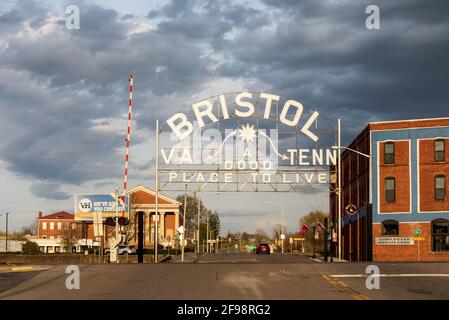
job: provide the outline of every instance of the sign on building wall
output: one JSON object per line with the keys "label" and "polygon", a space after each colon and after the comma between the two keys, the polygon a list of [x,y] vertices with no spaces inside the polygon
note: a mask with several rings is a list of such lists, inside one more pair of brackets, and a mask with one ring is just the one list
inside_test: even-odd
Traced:
{"label": "sign on building wall", "polygon": [[[93,212],[101,212],[103,220],[109,217],[116,217],[115,199],[110,195],[104,194],[102,195],[75,195],[74,204],[74,212],[75,220],[86,220],[90,221],[93,220]],[[129,209],[128,196],[125,202],[125,216],[129,218]],[[119,202],[118,209],[119,216],[123,215],[122,214],[123,207]]]}
{"label": "sign on building wall", "polygon": [[375,239],[376,245],[414,245],[414,241],[413,237],[376,237]]}

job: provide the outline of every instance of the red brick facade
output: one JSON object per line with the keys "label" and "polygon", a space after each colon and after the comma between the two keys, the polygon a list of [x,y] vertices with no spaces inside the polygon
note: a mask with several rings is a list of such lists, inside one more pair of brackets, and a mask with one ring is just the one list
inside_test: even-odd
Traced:
{"label": "red brick facade", "polygon": [[399,223],[399,235],[396,237],[414,237],[413,231],[416,229],[422,230],[422,234],[418,236],[425,239],[421,241],[414,241],[414,245],[376,245],[375,241],[376,237],[385,237],[382,233],[382,224],[373,224],[373,261],[389,261],[393,262],[400,261],[449,261],[449,252],[432,252],[431,223],[422,222],[420,223]]}
{"label": "red brick facade", "polygon": [[[341,197],[342,217],[342,258],[349,261],[449,261],[449,118],[441,118],[370,123],[348,147],[371,156],[370,160],[349,150],[344,150],[341,155],[342,167],[342,193]],[[332,185],[330,197],[330,218],[334,226],[338,227],[337,197],[334,191],[336,185]],[[385,143],[392,143],[394,147],[393,161],[385,161]],[[349,204],[355,205],[362,214],[351,216],[345,215],[345,207]],[[391,189],[387,198],[386,178],[390,178],[389,185],[394,178],[393,199]],[[443,145],[439,142],[438,147],[445,149],[436,155],[436,141],[444,141]],[[420,235],[413,234],[416,229],[422,230]],[[384,228],[382,223],[388,223],[390,229]],[[337,255],[338,243],[332,254]],[[437,176],[439,188],[436,188]]]}
{"label": "red brick facade", "polygon": [[63,211],[43,216],[40,211],[37,219],[38,231],[38,239],[55,239],[55,240],[63,238],[65,233],[68,228],[72,228],[75,232],[76,238],[83,239],[87,237],[87,239],[95,239],[93,232],[93,225],[90,223],[75,222],[74,217],[72,214]]}
{"label": "red brick facade", "polygon": [[[380,212],[385,213],[392,213],[409,212],[411,211],[410,204],[410,182],[410,141],[393,141],[394,149],[394,164],[385,164],[384,157],[384,150],[385,142],[379,143],[379,148],[378,152],[379,158],[379,198]],[[396,197],[394,202],[386,202],[385,180],[390,177],[395,179]]]}
{"label": "red brick facade", "polygon": [[[447,151],[445,154],[445,160],[441,162],[435,162],[435,153],[434,149],[435,139],[426,139],[424,140],[419,140],[419,187],[420,191],[419,204],[419,211],[422,212],[449,211],[449,197],[443,200],[435,200],[435,190],[434,186],[435,182],[435,177],[439,175],[444,175],[445,177],[449,177],[449,155]],[[445,150],[449,150],[449,139],[443,139],[445,143]]]}

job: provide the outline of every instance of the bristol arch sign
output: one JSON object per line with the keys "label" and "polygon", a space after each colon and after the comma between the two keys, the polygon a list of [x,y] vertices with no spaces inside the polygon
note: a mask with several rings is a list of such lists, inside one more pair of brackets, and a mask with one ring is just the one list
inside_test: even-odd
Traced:
{"label": "bristol arch sign", "polygon": [[244,91],[215,96],[192,104],[190,110],[173,114],[164,122],[156,124],[156,191],[240,192],[297,192],[334,191],[332,185],[335,181],[337,159],[339,155],[339,146],[335,147],[339,139],[339,122],[330,120],[313,108],[305,107],[300,102],[269,93]]}

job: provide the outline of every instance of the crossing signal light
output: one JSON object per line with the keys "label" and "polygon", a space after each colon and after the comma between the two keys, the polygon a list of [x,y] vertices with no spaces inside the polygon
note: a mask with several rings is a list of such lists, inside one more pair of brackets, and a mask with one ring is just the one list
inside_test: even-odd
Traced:
{"label": "crossing signal light", "polygon": [[104,224],[110,226],[115,226],[116,224],[115,219],[111,217],[107,217],[104,223]]}
{"label": "crossing signal light", "polygon": [[125,217],[119,217],[118,220],[118,224],[122,226],[127,226],[129,223],[129,219]]}

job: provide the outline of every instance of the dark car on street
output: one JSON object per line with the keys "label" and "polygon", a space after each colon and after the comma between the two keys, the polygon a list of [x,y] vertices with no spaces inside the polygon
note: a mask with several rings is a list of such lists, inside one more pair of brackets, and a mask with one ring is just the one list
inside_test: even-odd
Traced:
{"label": "dark car on street", "polygon": [[262,253],[266,254],[270,254],[270,248],[269,243],[265,242],[259,243],[256,250],[256,254],[262,254]]}

